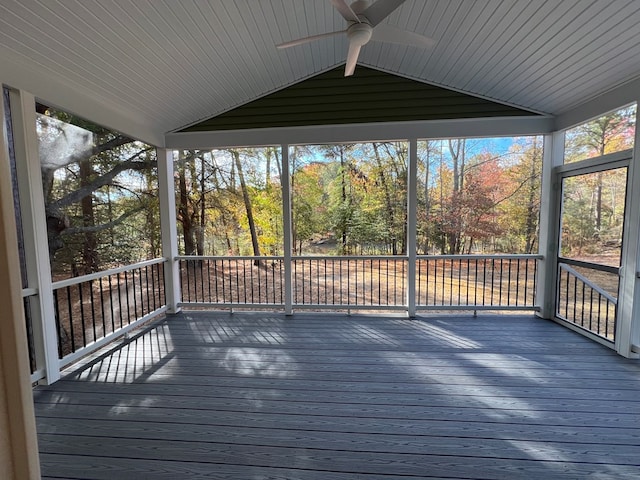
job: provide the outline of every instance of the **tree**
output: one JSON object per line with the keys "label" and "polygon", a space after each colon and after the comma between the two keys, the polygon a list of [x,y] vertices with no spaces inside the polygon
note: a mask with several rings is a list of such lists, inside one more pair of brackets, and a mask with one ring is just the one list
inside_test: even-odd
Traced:
{"label": "tree", "polygon": [[[149,242],[129,242],[130,246],[119,253],[111,246],[115,238],[113,234],[114,229],[128,229],[127,225],[138,215],[144,215],[143,210],[154,193],[135,183],[155,168],[155,155],[150,155],[151,147],[68,114],[39,104],[37,122],[50,254],[54,275],[60,275],[66,267],[74,275],[96,271],[110,264],[134,261],[149,254],[141,251]],[[151,234],[139,233],[141,238],[150,238]]]}
{"label": "tree", "polygon": [[[585,158],[599,156],[633,147],[633,136],[635,124],[635,106],[613,112],[579,126],[567,133],[568,145],[566,153],[566,161],[570,162]],[[593,205],[594,211],[594,228],[593,238],[599,239],[603,228],[603,172],[598,172],[594,188],[595,201]]]}

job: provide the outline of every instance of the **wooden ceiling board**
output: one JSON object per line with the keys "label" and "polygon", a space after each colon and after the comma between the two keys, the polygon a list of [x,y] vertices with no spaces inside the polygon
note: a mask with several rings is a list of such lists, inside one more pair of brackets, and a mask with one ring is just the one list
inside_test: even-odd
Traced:
{"label": "wooden ceiling board", "polygon": [[[56,87],[43,88],[52,98],[42,99],[54,104],[76,91],[96,100],[85,104],[89,117],[99,104],[146,123],[156,132],[169,132],[231,110],[343,64],[349,47],[344,34],[283,50],[274,47],[280,42],[346,28],[346,22],[327,0],[0,0],[0,62],[24,69],[7,77],[24,78],[36,72],[42,83],[54,78]],[[359,64],[410,79],[537,112],[558,115],[624,83],[640,78],[640,1],[631,0],[407,0],[383,22],[433,38],[436,45],[427,49],[369,42],[362,50]]]}

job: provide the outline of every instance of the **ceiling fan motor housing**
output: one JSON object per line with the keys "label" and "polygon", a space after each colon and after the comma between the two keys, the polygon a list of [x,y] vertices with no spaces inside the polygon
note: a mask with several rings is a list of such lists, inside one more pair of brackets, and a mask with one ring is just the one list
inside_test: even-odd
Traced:
{"label": "ceiling fan motor housing", "polygon": [[355,23],[349,26],[346,33],[348,38],[350,42],[356,45],[363,46],[371,39],[372,33],[373,28],[367,23]]}

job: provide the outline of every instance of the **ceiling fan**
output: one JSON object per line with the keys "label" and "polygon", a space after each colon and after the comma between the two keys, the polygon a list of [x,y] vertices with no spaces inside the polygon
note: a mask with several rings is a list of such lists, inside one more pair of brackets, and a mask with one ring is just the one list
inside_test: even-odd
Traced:
{"label": "ceiling fan", "polygon": [[433,46],[434,40],[416,33],[400,29],[381,22],[406,0],[378,0],[371,4],[368,0],[357,0],[349,5],[345,0],[330,0],[336,9],[348,23],[347,29],[343,30],[310,36],[282,43],[275,47],[282,49],[312,42],[324,38],[346,33],[349,43],[345,72],[345,76],[353,76],[361,47],[367,44],[370,40],[425,48]]}

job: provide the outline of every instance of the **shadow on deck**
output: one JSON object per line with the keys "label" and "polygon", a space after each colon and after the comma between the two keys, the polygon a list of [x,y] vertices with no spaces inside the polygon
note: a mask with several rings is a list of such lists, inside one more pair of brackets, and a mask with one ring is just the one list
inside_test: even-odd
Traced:
{"label": "shadow on deck", "polygon": [[622,358],[609,350],[551,322],[524,315],[424,317],[412,321],[393,317],[302,314],[292,317],[269,313],[234,313],[188,312],[173,316],[48,387],[39,387],[34,391],[43,478],[121,479],[153,478],[395,480],[412,478],[485,479],[638,479],[640,460],[640,363]]}

